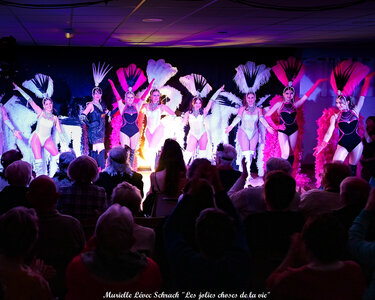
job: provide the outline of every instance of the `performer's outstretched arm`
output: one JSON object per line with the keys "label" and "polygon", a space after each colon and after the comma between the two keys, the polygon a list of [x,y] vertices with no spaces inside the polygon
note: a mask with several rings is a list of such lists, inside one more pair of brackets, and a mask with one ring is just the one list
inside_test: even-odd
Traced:
{"label": "performer's outstretched arm", "polygon": [[366,76],[365,81],[361,90],[360,95],[358,102],[353,109],[358,115],[361,110],[363,106],[365,97],[366,97],[370,84],[370,82],[372,78],[375,74],[375,71]]}
{"label": "performer's outstretched arm", "polygon": [[15,128],[10,120],[6,111],[2,104],[0,104],[0,107],[2,118],[7,126],[13,133],[16,138],[21,139],[22,139],[21,132],[21,131],[15,129]]}
{"label": "performer's outstretched arm", "polygon": [[109,82],[112,88],[114,94],[117,101],[120,114],[122,115],[123,111],[125,107],[125,105],[122,100],[122,99],[115,86],[112,80],[110,79],[108,79]]}
{"label": "performer's outstretched arm", "polygon": [[173,116],[174,116],[176,115],[174,111],[166,105],[163,104],[162,106],[162,110]]}
{"label": "performer's outstretched arm", "polygon": [[140,99],[142,102],[145,100],[149,93],[152,87],[153,83],[155,80],[154,78],[150,83],[146,90],[142,95]]}
{"label": "performer's outstretched arm", "polygon": [[309,90],[302,98],[295,102],[295,107],[297,108],[304,104],[304,102],[308,99],[318,86],[321,82],[328,81],[328,78],[324,78],[326,79],[318,79],[315,83]]}
{"label": "performer's outstretched arm", "polygon": [[204,118],[207,115],[211,108],[213,103],[216,99],[220,93],[220,92],[224,91],[224,84],[222,87],[218,89],[210,99],[206,107],[204,108],[203,112]]}
{"label": "performer's outstretched arm", "polygon": [[275,103],[264,116],[268,124],[275,130],[285,130],[285,125],[281,124],[282,125],[277,125],[273,122],[272,117],[271,117],[273,113],[279,109],[282,103],[281,101],[276,103]]}
{"label": "performer's outstretched arm", "polygon": [[238,112],[237,116],[233,119],[232,123],[225,129],[225,133],[227,134],[241,121],[243,113],[245,109],[245,107],[241,107],[238,111]]}
{"label": "performer's outstretched arm", "polygon": [[259,108],[260,112],[259,113],[259,118],[260,122],[264,125],[268,132],[272,134],[274,133],[274,129],[272,127],[267,121],[264,116],[263,111],[263,109]]}
{"label": "performer's outstretched arm", "polygon": [[14,90],[18,91],[28,102],[31,106],[37,115],[39,116],[43,111],[34,101],[30,96],[17,85],[13,82],[14,88]]}

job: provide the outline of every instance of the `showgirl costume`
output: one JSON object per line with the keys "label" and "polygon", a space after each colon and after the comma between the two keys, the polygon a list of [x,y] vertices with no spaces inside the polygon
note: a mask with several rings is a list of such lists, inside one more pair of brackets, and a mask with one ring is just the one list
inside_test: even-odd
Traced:
{"label": "showgirl costume", "polygon": [[[260,107],[267,98],[263,98],[259,103],[254,103],[254,107],[249,107],[247,103],[243,103],[242,111],[242,115],[237,115],[231,124],[232,129],[238,122],[242,122],[239,127],[246,135],[248,140],[249,146],[248,150],[243,150],[239,136],[240,131],[237,131],[236,142],[237,158],[237,163],[241,166],[241,161],[242,157],[246,158],[248,172],[250,177],[250,168],[258,143],[264,140],[262,137],[264,131],[261,124],[262,124],[266,127],[270,127],[264,118],[262,108]],[[245,100],[243,101],[247,101],[246,97],[249,93],[253,93],[255,97],[255,92],[258,91],[261,86],[267,83],[270,77],[270,68],[268,68],[264,65],[260,65],[256,66],[254,62],[249,61],[244,65],[239,65],[236,69],[236,73],[234,80],[240,91],[244,94]],[[262,166],[257,166],[263,169],[263,164]],[[263,174],[262,170],[258,174]]]}
{"label": "showgirl costume", "polygon": [[[290,151],[288,159],[293,167],[293,173],[297,175],[300,165],[300,160],[302,156],[302,143],[304,119],[303,114],[303,107],[301,106],[297,109],[293,102],[289,103],[285,103],[283,96],[276,95],[270,102],[271,108],[278,102],[282,102],[282,104],[276,113],[272,114],[271,119],[266,118],[269,124],[285,124],[285,130],[277,130],[289,136],[298,131],[297,141],[294,152]],[[272,69],[275,74],[280,81],[285,86],[284,90],[290,89],[294,92],[294,86],[299,82],[303,75],[304,71],[304,67],[302,63],[298,61],[294,57],[290,57],[286,60],[280,60]],[[278,133],[277,131],[273,134],[266,132],[266,143],[264,153],[264,162],[266,163],[269,158],[274,157],[281,157],[281,153],[280,144],[278,138]],[[295,96],[294,102],[300,100]]]}
{"label": "showgirl costume", "polygon": [[102,102],[93,104],[93,111],[91,112],[87,115],[88,135],[88,139],[90,144],[93,144],[104,143],[105,133],[105,120],[106,112],[105,114],[106,109],[105,104]]}
{"label": "showgirl costume", "polygon": [[[86,109],[81,113],[80,117],[81,121],[87,125],[87,134],[89,143],[92,145],[92,149],[90,152],[90,156],[96,160],[99,167],[103,170],[105,167],[105,150],[104,146],[105,134],[105,124],[106,108],[104,102],[99,99],[99,101],[94,99],[86,104]],[[92,93],[93,99],[96,94],[102,95],[102,90],[99,85],[108,73],[112,68],[111,66],[104,63],[101,66],[100,61],[97,67],[94,63],[92,65],[93,77],[96,86],[92,89]]]}
{"label": "showgirl costume", "polygon": [[358,132],[359,118],[357,114],[352,110],[344,112],[340,112],[340,115],[338,119],[337,124],[339,131],[339,138],[338,145],[344,147],[350,153],[357,145],[361,143],[361,138]]}
{"label": "showgirl costume", "polygon": [[[33,145],[32,141],[34,136],[37,136],[40,143],[40,147],[44,147],[46,143],[50,138],[52,139],[52,128],[56,126],[59,136],[60,141],[66,148],[66,140],[62,131],[58,118],[52,114],[48,116],[45,111],[40,108],[32,99],[28,94],[24,92],[20,87],[16,88],[32,107],[37,114],[37,125],[35,130],[32,134],[30,139],[31,147],[33,151],[35,161],[34,162],[34,168],[37,175],[38,176],[46,173],[46,158],[43,163],[43,158],[35,158],[35,147],[39,147],[38,144]],[[46,100],[53,101],[49,98],[53,95],[53,81],[51,77],[41,74],[36,74],[35,78],[24,82],[22,85],[34,93],[38,98],[42,98],[43,106]],[[51,159],[49,165],[49,176],[53,177],[58,167],[57,165],[59,157],[58,150],[54,141],[52,140],[50,147],[52,150],[49,149],[51,155]]]}
{"label": "showgirl costume", "polygon": [[[190,135],[194,136],[198,142],[203,135],[206,131],[205,124],[205,117],[203,113],[203,98],[205,98],[212,89],[206,80],[202,75],[195,74],[191,74],[183,77],[180,77],[179,81],[186,87],[193,97],[201,98],[202,106],[198,114],[194,114],[193,111],[186,112],[189,114],[189,119],[188,121],[190,129],[188,134],[187,141],[189,141]],[[185,160],[187,164],[193,154],[185,150]],[[202,152],[200,156],[205,155],[205,151],[199,151]]]}
{"label": "showgirl costume", "polygon": [[51,137],[52,128],[55,126],[57,117],[56,116],[52,116],[52,120],[49,118],[45,118],[44,113],[44,112],[38,116],[36,129],[35,130],[32,135],[37,135],[39,139],[42,148],[47,140],[47,139]]}
{"label": "showgirl costume", "polygon": [[[194,112],[192,107],[190,111],[186,112],[184,118],[184,122],[187,122],[187,117],[190,128],[187,139],[188,143],[187,148],[184,153],[186,165],[189,162],[196,149],[194,150],[189,149],[189,145],[190,137],[193,136],[196,140],[199,147],[199,157],[203,158],[207,158],[207,144],[210,145],[211,144],[208,140],[211,137],[208,133],[207,136],[207,142],[203,147],[200,140],[204,135],[207,131],[206,129],[205,122],[206,117],[212,106],[212,102],[217,98],[221,91],[221,88],[217,90],[214,94],[210,99],[206,107],[203,110],[203,98],[207,96],[212,89],[212,87],[208,84],[206,80],[202,75],[195,74],[191,74],[179,78],[179,80],[187,89],[192,95],[194,101],[194,98],[201,101],[202,105],[199,111]],[[209,148],[209,154],[211,151]]]}
{"label": "showgirl costume", "polygon": [[284,130],[278,130],[289,136],[296,132],[298,130],[297,117],[297,110],[293,103],[283,103],[280,112],[279,119],[280,117],[279,123],[285,125],[286,129]]}
{"label": "showgirl costume", "polygon": [[[344,147],[350,154],[361,142],[361,138],[364,132],[363,123],[363,117],[354,109],[350,108],[346,111],[339,111],[336,107],[323,110],[323,115],[317,120],[318,125],[317,136],[317,149],[314,155],[316,156],[315,168],[316,186],[319,187],[321,183],[321,176],[324,164],[331,162],[337,149],[337,145]],[[359,62],[352,62],[350,59],[339,63],[334,69],[331,74],[331,85],[337,97],[345,101],[350,97],[359,83],[366,77],[366,79],[361,91],[361,95],[360,99],[366,95],[369,85],[370,78],[365,76],[370,72],[368,67]],[[330,123],[333,116],[335,116],[335,128],[330,136],[327,132],[330,127]],[[353,176],[356,172],[356,165],[351,165]]]}
{"label": "showgirl costume", "polygon": [[[148,87],[140,98],[134,98],[132,105],[123,104],[122,99],[113,82],[109,80],[117,101],[113,106],[115,108],[112,114],[114,117],[111,122],[113,129],[110,138],[112,148],[121,144],[119,131],[120,132],[131,138],[139,132],[139,127],[137,123],[140,107],[152,87],[153,81],[151,81]],[[117,76],[122,88],[125,92],[125,98],[128,93],[134,94],[143,83],[145,83],[147,79],[143,71],[134,64],[130,64],[127,68],[119,68],[116,72]],[[138,146],[137,144],[134,149],[131,149],[129,158],[131,166],[133,166],[135,155],[135,151]],[[123,107],[122,115],[120,116],[116,111],[121,109]]]}
{"label": "showgirl costume", "polygon": [[146,110],[147,125],[147,129],[149,130],[151,134],[153,134],[160,124],[161,118],[162,110],[160,106],[157,107],[157,108],[153,110],[149,109]]}
{"label": "showgirl costume", "polygon": [[129,137],[131,137],[138,133],[139,131],[138,124],[137,126],[138,113],[137,109],[132,105],[133,106],[126,106],[123,112],[122,119],[122,125],[120,129],[120,131]]}

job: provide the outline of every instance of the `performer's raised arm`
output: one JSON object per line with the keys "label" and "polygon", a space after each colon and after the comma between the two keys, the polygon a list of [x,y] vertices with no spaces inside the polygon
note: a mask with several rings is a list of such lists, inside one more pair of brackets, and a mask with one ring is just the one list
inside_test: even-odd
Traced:
{"label": "performer's raised arm", "polygon": [[210,99],[207,105],[204,109],[203,112],[204,116],[206,116],[210,110],[212,106],[213,102],[214,101],[215,101],[218,96],[220,93],[220,92],[224,91],[224,85],[216,91]]}
{"label": "performer's raised arm", "polygon": [[323,78],[325,79],[318,79],[315,83],[306,93],[302,98],[295,102],[295,107],[297,108],[303,105],[306,100],[308,99],[318,86],[321,83],[330,79],[326,78]]}
{"label": "performer's raised arm", "polygon": [[40,115],[42,112],[43,111],[34,101],[25,91],[13,82],[14,88],[14,90],[18,91],[28,102],[31,106],[37,115]]}

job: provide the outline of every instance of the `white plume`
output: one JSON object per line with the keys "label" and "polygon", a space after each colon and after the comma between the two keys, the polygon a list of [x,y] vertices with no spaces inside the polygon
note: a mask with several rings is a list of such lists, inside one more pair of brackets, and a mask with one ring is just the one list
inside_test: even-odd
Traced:
{"label": "white plume", "polygon": [[254,62],[249,61],[244,65],[240,65],[235,69],[237,73],[234,78],[234,80],[239,88],[243,93],[256,92],[261,86],[269,81],[270,75],[270,68],[267,68],[264,64],[256,66]]}
{"label": "white plume", "polygon": [[40,73],[37,73],[33,79],[23,82],[22,86],[33,92],[38,98],[41,98],[52,97],[54,89],[53,85],[53,81],[51,77]]}
{"label": "white plume", "polygon": [[165,95],[171,100],[165,103],[172,111],[176,111],[176,110],[179,106],[181,103],[182,99],[182,95],[180,91],[172,87],[168,86],[162,86],[164,87],[160,88],[160,93],[163,95]]}
{"label": "white plume", "polygon": [[147,73],[148,81],[151,82],[153,78],[154,80],[153,87],[159,89],[165,85],[168,80],[174,76],[178,72],[177,68],[168,63],[166,63],[164,59],[160,59],[157,61],[150,59],[148,62],[146,73]]}
{"label": "white plume", "polygon": [[92,63],[93,77],[95,83],[95,87],[98,87],[106,75],[112,68],[113,67],[108,64],[107,67],[105,61],[102,66],[100,62],[99,61],[98,66],[95,66],[95,63]]}
{"label": "white plume", "polygon": [[[191,74],[183,77],[180,77],[179,80],[180,81],[182,85],[184,85],[193,96],[199,96],[202,98],[206,97],[208,93],[212,90],[212,87],[208,84],[206,80],[202,75],[196,74]],[[200,91],[197,83],[199,83],[199,86],[203,87]]]}

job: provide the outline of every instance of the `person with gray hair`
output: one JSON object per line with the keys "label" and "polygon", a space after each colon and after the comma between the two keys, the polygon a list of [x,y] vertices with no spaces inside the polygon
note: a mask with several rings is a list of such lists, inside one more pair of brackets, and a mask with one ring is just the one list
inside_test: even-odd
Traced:
{"label": "person with gray hair", "polygon": [[107,165],[106,169],[99,174],[99,177],[95,184],[104,188],[106,191],[108,199],[110,200],[113,189],[119,184],[123,182],[127,182],[137,187],[141,193],[142,198],[143,196],[143,188],[144,184],[142,179],[142,175],[132,170],[129,161],[129,154],[131,149],[128,147],[124,148],[119,146],[111,149],[109,152],[107,160]]}
{"label": "person with gray hair", "polygon": [[[113,204],[117,203],[128,208],[132,212],[133,217],[139,215],[141,207],[141,203],[142,199],[139,189],[131,184],[127,182],[122,182],[114,188],[111,200]],[[155,233],[153,229],[142,226],[134,223],[134,230],[133,234],[134,238],[134,243],[131,250],[136,250],[146,254],[147,256],[151,257],[154,249],[155,239]]]}
{"label": "person with gray hair", "polygon": [[[252,214],[266,211],[266,205],[264,197],[264,185],[254,187],[250,186],[246,188],[244,188],[248,174],[247,175],[246,162],[242,161],[244,171],[236,182],[230,190],[229,189],[228,195],[231,199],[234,205],[237,209],[239,213],[242,220],[245,220],[248,215]],[[292,168],[288,160],[276,157],[272,157],[267,161],[266,165],[265,178],[270,172],[279,170],[291,175],[292,171]],[[291,210],[295,210],[297,209],[300,197],[298,193],[296,193],[290,207]]]}
{"label": "person with gray hair", "polygon": [[240,177],[241,173],[233,168],[233,163],[237,156],[237,153],[235,149],[232,145],[220,143],[217,148],[216,155],[215,159],[217,168],[219,173],[219,176],[225,191],[228,192],[229,190],[237,180]]}
{"label": "person with gray hair", "polygon": [[0,193],[0,214],[5,212],[14,207],[21,206],[30,207],[30,205],[26,198],[26,194],[28,190],[28,185],[32,177],[32,167],[30,163],[23,161],[19,160],[12,163],[8,166],[5,172],[5,176],[8,181],[9,185],[4,188]]}
{"label": "person with gray hair", "polygon": [[134,240],[133,236],[134,226],[134,221],[131,211],[127,208],[118,204],[114,204],[107,209],[98,219],[95,230],[95,238],[94,245],[90,248],[86,248],[87,251],[75,257],[68,266],[66,278],[68,290],[65,300],[69,300],[76,299],[87,300],[103,298],[109,290],[113,294],[128,292],[133,295],[137,292],[149,293],[153,293],[161,289],[161,276],[158,265],[151,259],[137,252],[131,250]]}

